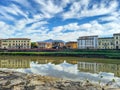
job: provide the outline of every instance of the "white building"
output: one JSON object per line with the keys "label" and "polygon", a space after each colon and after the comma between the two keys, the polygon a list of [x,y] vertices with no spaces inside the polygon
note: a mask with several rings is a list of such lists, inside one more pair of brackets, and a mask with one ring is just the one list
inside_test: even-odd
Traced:
{"label": "white building", "polygon": [[120,33],[115,33],[117,34],[113,34],[114,38],[114,44],[115,44],[114,48],[116,49],[120,49]]}
{"label": "white building", "polygon": [[98,36],[96,35],[92,36],[83,36],[78,38],[78,49],[97,49],[98,45]]}

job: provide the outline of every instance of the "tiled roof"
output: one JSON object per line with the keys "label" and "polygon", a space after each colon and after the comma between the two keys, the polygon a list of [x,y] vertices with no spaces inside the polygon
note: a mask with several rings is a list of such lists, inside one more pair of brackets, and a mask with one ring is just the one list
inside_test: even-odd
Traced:
{"label": "tiled roof", "polygon": [[100,39],[113,39],[113,37],[103,37],[101,38],[97,38]]}
{"label": "tiled roof", "polygon": [[68,43],[78,43],[75,41],[71,41],[69,42],[65,42]]}
{"label": "tiled roof", "polygon": [[10,38],[6,39],[1,39],[4,40],[30,40],[32,39],[24,38]]}
{"label": "tiled roof", "polygon": [[112,35],[120,35],[120,33],[115,33]]}

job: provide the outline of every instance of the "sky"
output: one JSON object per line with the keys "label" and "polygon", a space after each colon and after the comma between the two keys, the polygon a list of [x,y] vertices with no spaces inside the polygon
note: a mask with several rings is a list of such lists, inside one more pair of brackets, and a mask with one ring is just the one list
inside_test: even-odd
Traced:
{"label": "sky", "polygon": [[0,38],[29,38],[33,41],[42,41],[48,39],[52,39],[68,41],[76,41],[80,36],[99,35],[99,37],[105,37],[112,36],[114,32],[115,33],[120,33],[120,0],[0,0]]}

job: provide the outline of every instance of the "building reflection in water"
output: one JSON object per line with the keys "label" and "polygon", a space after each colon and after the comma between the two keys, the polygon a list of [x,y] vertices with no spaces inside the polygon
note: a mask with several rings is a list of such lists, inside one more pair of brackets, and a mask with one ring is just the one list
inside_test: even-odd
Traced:
{"label": "building reflection in water", "polygon": [[77,64],[78,61],[76,60],[64,60],[60,59],[62,60],[57,60],[51,59],[41,60],[38,59],[34,61],[37,62],[39,64],[46,64],[51,63],[57,65],[63,63],[65,61],[70,64]]}
{"label": "building reflection in water", "polygon": [[13,69],[20,68],[30,68],[30,60],[26,60],[16,59],[18,60],[14,59],[16,60],[10,59],[6,59],[4,60],[0,60],[0,68],[15,68]]}
{"label": "building reflection in water", "polygon": [[76,60],[61,60],[49,59],[45,59],[47,60],[43,59],[42,60],[40,59],[33,59],[35,60],[29,59],[24,59],[26,60],[22,59],[1,59],[0,62],[0,68],[7,68],[11,69],[10,68],[14,69],[21,68],[30,68],[30,65],[31,61],[36,62],[39,64],[46,64],[51,63],[56,65],[59,64],[63,63],[65,61],[70,64],[75,64],[75,65],[77,64],[78,69],[80,72],[84,72],[97,73],[101,72],[114,73],[115,76],[119,76],[120,78],[120,64],[113,64],[101,63],[97,63],[83,62],[79,62]]}
{"label": "building reflection in water", "polygon": [[[62,60],[48,59],[24,59],[26,60],[22,59],[1,59],[0,62],[0,68],[15,68],[13,69],[20,68],[30,68],[30,63],[32,62],[36,62],[38,64],[46,64],[51,63],[57,65],[63,63],[65,60],[60,59]],[[72,61],[70,60],[66,62],[73,64],[77,64],[77,61],[73,60]]]}
{"label": "building reflection in water", "polygon": [[103,72],[114,73],[114,75],[120,77],[120,64],[112,64],[100,63],[96,63],[82,62],[78,62],[78,69],[81,73],[81,71],[84,72],[96,73]]}

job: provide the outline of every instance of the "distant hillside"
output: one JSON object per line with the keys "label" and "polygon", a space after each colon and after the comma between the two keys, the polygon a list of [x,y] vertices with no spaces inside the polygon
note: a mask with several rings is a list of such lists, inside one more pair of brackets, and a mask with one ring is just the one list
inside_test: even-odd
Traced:
{"label": "distant hillside", "polygon": [[51,39],[47,39],[47,40],[42,41],[44,42],[53,42],[55,40]]}
{"label": "distant hillside", "polygon": [[40,41],[38,42],[63,42],[64,44],[64,41],[63,40],[59,40],[47,39],[48,40]]}

